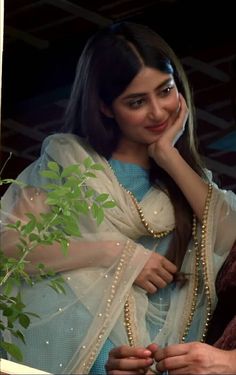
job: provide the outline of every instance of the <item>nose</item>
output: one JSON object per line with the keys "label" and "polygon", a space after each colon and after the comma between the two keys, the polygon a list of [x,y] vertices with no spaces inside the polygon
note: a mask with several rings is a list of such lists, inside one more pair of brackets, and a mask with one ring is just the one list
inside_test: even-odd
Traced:
{"label": "nose", "polygon": [[164,109],[161,105],[159,101],[155,98],[154,98],[150,100],[149,106],[149,110],[148,114],[150,119],[155,121],[159,120],[163,118]]}

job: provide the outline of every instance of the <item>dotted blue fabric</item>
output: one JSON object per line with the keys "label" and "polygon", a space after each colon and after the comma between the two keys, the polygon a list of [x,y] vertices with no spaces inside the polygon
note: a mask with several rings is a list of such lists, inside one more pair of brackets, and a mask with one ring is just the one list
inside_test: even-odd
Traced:
{"label": "dotted blue fabric", "polygon": [[120,161],[112,158],[109,162],[119,182],[128,190],[132,192],[138,201],[142,201],[141,200],[151,187],[151,184],[149,178],[149,170],[143,168],[136,164],[128,163],[124,163]]}

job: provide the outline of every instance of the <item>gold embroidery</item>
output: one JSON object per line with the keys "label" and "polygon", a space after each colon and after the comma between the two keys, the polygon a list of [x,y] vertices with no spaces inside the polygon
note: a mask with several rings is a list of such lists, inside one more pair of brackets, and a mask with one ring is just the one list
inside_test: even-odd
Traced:
{"label": "gold embroidery", "polygon": [[103,323],[101,320],[101,327],[96,340],[93,345],[93,350],[88,353],[81,367],[81,368],[76,369],[76,372],[86,374],[84,373],[88,373],[96,357],[101,345],[104,334],[110,322],[110,313],[112,302],[115,297],[117,290],[118,284],[123,272],[126,270],[124,266],[128,263],[128,259],[132,256],[135,245],[134,243],[128,240],[125,246],[124,250],[122,254],[114,275],[112,284],[110,288],[110,292],[107,301],[104,314],[100,313],[100,317],[104,316]]}
{"label": "gold embroidery", "polygon": [[208,184],[208,192],[205,205],[202,221],[201,230],[201,242],[199,247],[197,235],[197,227],[196,216],[194,216],[193,223],[193,235],[195,254],[195,277],[193,289],[193,296],[190,313],[183,333],[181,338],[181,342],[184,343],[188,334],[193,318],[196,307],[198,293],[199,287],[199,278],[200,266],[202,267],[204,287],[207,300],[207,313],[203,331],[201,341],[204,341],[208,327],[209,320],[212,314],[212,307],[210,293],[209,291],[208,274],[205,249],[206,250],[207,224],[208,215],[209,207],[213,189],[212,184]]}
{"label": "gold embroidery", "polygon": [[142,210],[138,203],[138,202],[133,194],[133,193],[128,190],[125,189],[126,191],[130,196],[136,208],[142,223],[146,230],[152,237],[160,239],[166,236],[173,231],[173,229],[164,231],[158,232],[151,228],[150,224],[149,224],[145,218]]}

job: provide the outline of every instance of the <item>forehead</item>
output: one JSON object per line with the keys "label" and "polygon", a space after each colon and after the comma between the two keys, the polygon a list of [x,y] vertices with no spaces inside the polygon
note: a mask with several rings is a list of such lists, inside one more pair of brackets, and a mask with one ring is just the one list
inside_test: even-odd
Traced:
{"label": "forehead", "polygon": [[161,85],[167,81],[173,79],[173,76],[170,74],[162,72],[161,71],[154,68],[147,67],[143,67],[126,88],[122,94],[121,97],[128,95],[132,93],[147,92],[154,90]]}

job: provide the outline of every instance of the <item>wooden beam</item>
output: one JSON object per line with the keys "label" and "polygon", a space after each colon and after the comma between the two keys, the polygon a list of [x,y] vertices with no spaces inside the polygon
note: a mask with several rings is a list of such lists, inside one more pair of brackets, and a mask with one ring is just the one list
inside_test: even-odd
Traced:
{"label": "wooden beam", "polygon": [[65,0],[44,0],[45,3],[50,4],[56,7],[64,10],[67,12],[89,21],[100,26],[106,26],[111,23],[112,20],[108,18],[104,17],[97,13],[89,10],[85,8],[70,2],[71,1]]}
{"label": "wooden beam", "polygon": [[29,44],[38,49],[45,49],[49,47],[49,43],[47,40],[43,40],[36,37],[27,32],[22,31],[18,29],[9,26],[5,26],[5,33],[14,38],[15,39],[23,40],[25,42]]}

